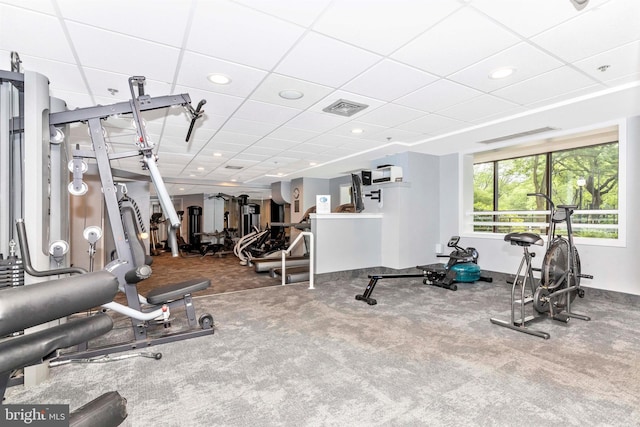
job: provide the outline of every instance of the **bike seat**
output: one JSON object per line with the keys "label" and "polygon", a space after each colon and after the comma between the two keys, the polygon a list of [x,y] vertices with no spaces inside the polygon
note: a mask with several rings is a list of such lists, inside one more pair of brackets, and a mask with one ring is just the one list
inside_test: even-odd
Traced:
{"label": "bike seat", "polygon": [[525,232],[513,232],[505,235],[504,240],[509,242],[513,245],[524,246],[529,247],[527,246],[535,245],[542,246],[544,243],[543,239],[538,234]]}

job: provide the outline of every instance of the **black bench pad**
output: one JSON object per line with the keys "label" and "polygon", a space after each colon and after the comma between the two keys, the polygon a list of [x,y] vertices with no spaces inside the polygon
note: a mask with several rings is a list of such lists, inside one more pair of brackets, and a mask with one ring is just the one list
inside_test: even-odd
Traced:
{"label": "black bench pad", "polygon": [[146,296],[147,302],[154,305],[166,303],[178,299],[182,298],[186,295],[202,290],[207,289],[210,285],[210,279],[198,278],[187,281],[164,286],[151,290]]}
{"label": "black bench pad", "polygon": [[57,350],[79,344],[104,334],[111,330],[113,326],[112,320],[107,314],[100,313],[94,316],[75,319],[59,325],[32,333],[6,339],[0,343],[0,372],[5,372],[39,363],[47,356]]}

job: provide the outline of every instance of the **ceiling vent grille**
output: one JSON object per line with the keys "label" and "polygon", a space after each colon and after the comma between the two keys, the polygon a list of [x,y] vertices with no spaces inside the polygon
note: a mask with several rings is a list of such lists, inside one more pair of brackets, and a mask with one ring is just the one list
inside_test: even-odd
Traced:
{"label": "ceiling vent grille", "polygon": [[243,169],[243,166],[236,166],[232,165],[228,165],[224,167],[226,168],[224,169],[228,169],[237,170]]}
{"label": "ceiling vent grille", "polygon": [[327,107],[322,110],[328,113],[349,117],[363,110],[369,106],[367,105],[358,103],[342,99],[340,99]]}
{"label": "ceiling vent grille", "polygon": [[522,132],[504,136],[496,138],[479,141],[477,142],[484,144],[488,144],[495,143],[527,136],[533,135],[550,131],[557,130],[557,128],[549,127],[540,128]]}

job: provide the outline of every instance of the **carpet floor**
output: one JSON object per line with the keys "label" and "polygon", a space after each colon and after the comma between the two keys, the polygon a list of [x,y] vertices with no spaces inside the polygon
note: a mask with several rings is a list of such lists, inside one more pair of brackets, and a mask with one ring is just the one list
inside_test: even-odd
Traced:
{"label": "carpet floor", "polygon": [[[340,277],[319,277],[313,291],[305,284],[275,286],[278,282],[256,288],[256,273],[244,271],[230,285],[217,272],[211,288],[231,286],[232,292],[212,293],[195,297],[196,310],[214,314],[216,334],[152,347],[163,354],[163,359],[134,358],[103,364],[70,364],[51,369],[51,379],[33,388],[13,387],[7,393],[7,403],[64,403],[76,408],[106,391],[117,390],[127,399],[129,416],[123,425],[130,426],[519,426],[563,425],[570,426],[640,426],[640,354],[638,297],[589,289],[585,298],[576,300],[574,310],[592,316],[589,322],[574,319],[566,325],[545,318],[534,326],[551,334],[549,341],[490,324],[489,317],[509,318],[509,286],[502,278],[491,283],[460,284],[457,292],[423,285],[419,279],[380,281],[373,295],[379,302],[373,307],[353,298],[367,286],[366,274]],[[208,257],[176,271],[187,280],[195,270],[203,272],[220,260]],[[242,282],[252,289],[238,291]],[[162,271],[159,261],[154,274]]]}

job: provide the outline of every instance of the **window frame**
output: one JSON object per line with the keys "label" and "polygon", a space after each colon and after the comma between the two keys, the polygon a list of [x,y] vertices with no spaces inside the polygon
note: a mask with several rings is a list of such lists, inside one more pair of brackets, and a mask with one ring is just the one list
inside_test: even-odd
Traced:
{"label": "window frame", "polygon": [[[579,237],[574,238],[577,243],[584,245],[620,247],[626,247],[627,231],[627,190],[626,176],[627,140],[626,119],[568,131],[557,131],[551,132],[542,140],[540,136],[520,139],[502,144],[500,148],[489,151],[479,151],[460,156],[460,187],[463,209],[460,217],[462,234],[465,236],[475,238],[502,239],[506,233],[478,231],[474,231],[474,216],[478,213],[474,212],[474,164],[520,157],[530,155],[583,147],[618,141],[618,147],[618,235],[617,239],[609,238]],[[578,142],[581,134],[597,134],[605,131],[610,132],[614,128],[618,138],[609,141],[593,142],[582,144]],[[559,147],[554,150],[550,148],[556,140],[573,140],[572,145],[567,147]],[[515,211],[521,213],[534,214],[539,211]],[[495,215],[505,214],[505,212],[491,211]],[[498,179],[496,171],[494,166],[494,182]],[[494,194],[494,209],[497,202],[497,194]],[[547,161],[547,169],[552,166]],[[498,191],[494,184],[494,192]],[[479,157],[483,161],[476,161]],[[552,178],[547,176],[548,181]],[[543,238],[547,236],[540,234]]]}

